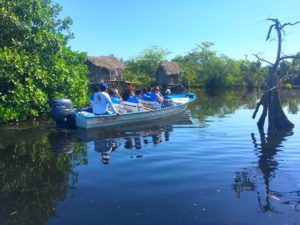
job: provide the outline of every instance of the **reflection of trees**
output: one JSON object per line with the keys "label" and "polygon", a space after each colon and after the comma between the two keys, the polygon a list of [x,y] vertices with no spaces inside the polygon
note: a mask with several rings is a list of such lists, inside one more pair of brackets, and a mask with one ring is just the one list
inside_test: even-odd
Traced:
{"label": "reflection of trees", "polygon": [[288,112],[292,114],[297,114],[298,110],[299,110],[298,107],[300,103],[299,92],[299,90],[294,89],[292,90],[281,90],[280,96],[281,98],[282,106],[287,106],[288,108]]}
{"label": "reflection of trees", "polygon": [[[278,196],[281,196],[281,193],[270,189],[272,179],[276,179],[276,172],[279,163],[276,160],[276,156],[278,151],[278,147],[282,147],[282,142],[286,140],[285,138],[294,134],[290,131],[280,131],[269,133],[267,137],[263,131],[264,130],[260,130],[260,144],[256,139],[253,133],[251,135],[256,152],[257,150],[258,160],[258,167],[262,175],[263,180],[265,187],[264,194],[257,191],[258,197],[258,202],[260,209],[264,212],[272,211],[273,212],[277,212],[271,204],[270,198],[278,199]],[[244,187],[250,187],[246,190],[254,191],[256,188],[255,180],[253,175],[250,170],[246,171],[237,173],[234,181],[233,188],[239,197]],[[262,196],[265,196],[264,200]]]}
{"label": "reflection of trees", "polygon": [[[0,204],[2,207],[0,215],[1,224],[44,224],[49,218],[55,214],[55,207],[58,200],[65,198],[69,185],[73,185],[77,178],[74,169],[75,164],[81,163],[85,161],[85,152],[81,145],[76,145],[73,143],[69,142],[69,137],[65,137],[61,133],[57,136],[39,129],[25,132],[10,131],[1,133],[1,137],[7,137],[1,140],[0,149]],[[73,145],[72,153],[68,154],[57,154],[51,149],[65,149]],[[58,140],[61,145],[65,143],[60,140],[65,140],[67,144],[62,146],[54,140]],[[68,180],[71,173],[70,183]]]}
{"label": "reflection of trees", "polygon": [[198,118],[201,122],[205,121],[207,117],[211,116],[215,116],[222,117],[226,115],[231,114],[240,107],[243,106],[247,108],[255,108],[255,103],[258,97],[258,93],[254,91],[250,92],[246,91],[236,91],[230,90],[212,91],[202,90],[200,91],[196,91],[197,98],[196,101],[191,104],[189,108],[193,117]]}
{"label": "reflection of trees", "polygon": [[[190,103],[189,109],[193,117],[198,119],[203,122],[210,116],[215,116],[222,117],[229,114],[233,114],[238,108],[243,107],[249,109],[254,109],[261,93],[261,90],[246,91],[248,90],[214,90],[210,91],[206,90],[195,90],[197,98],[191,105]],[[283,107],[287,106],[289,111],[292,113],[297,113],[300,102],[299,98],[300,92],[299,90],[294,89],[292,90],[281,90],[280,94],[281,102]],[[249,120],[251,119],[249,116]]]}

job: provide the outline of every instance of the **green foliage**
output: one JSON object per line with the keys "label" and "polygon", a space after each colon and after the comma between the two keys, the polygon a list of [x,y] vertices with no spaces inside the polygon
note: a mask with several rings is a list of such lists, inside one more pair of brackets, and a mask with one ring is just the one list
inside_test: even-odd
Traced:
{"label": "green foliage", "polygon": [[260,61],[254,62],[249,61],[246,56],[244,61],[240,64],[241,71],[241,75],[245,84],[246,87],[249,88],[262,87],[263,85],[264,80],[267,75],[269,69],[262,67]]}
{"label": "green foliage", "polygon": [[81,106],[87,101],[87,69],[85,65],[86,57],[85,53],[72,52],[67,46],[67,41],[73,36],[69,31],[69,27],[72,23],[71,18],[59,19],[59,15],[61,8],[58,4],[54,4],[49,0],[26,0],[10,1],[0,0],[0,110],[0,121],[24,120],[30,117],[34,117],[44,115],[49,111],[49,104],[53,98],[64,97],[71,98],[77,106]]}
{"label": "green foliage", "polygon": [[[285,85],[286,86],[291,87],[294,85],[300,85],[300,58],[295,58],[290,62],[285,60],[280,63],[278,74],[279,77],[277,78],[281,78],[281,80]],[[300,53],[298,53],[298,57],[300,54]]]}
{"label": "green foliage", "polygon": [[134,58],[125,61],[126,69],[124,75],[125,75],[125,79],[130,80],[136,82],[140,82],[144,84],[149,84],[155,81],[155,79],[156,71],[158,67],[160,62],[164,61],[169,53],[169,51],[165,49],[163,49],[157,46],[153,46],[149,48],[144,50],[140,55]]}
{"label": "green foliage", "polygon": [[197,86],[211,88],[219,88],[230,87],[240,85],[242,81],[242,77],[240,75],[240,62],[229,58],[223,55],[218,56],[217,52],[213,51],[210,49],[214,44],[210,42],[203,42],[185,56],[181,56],[174,58],[184,70],[184,78],[189,80],[192,86]]}

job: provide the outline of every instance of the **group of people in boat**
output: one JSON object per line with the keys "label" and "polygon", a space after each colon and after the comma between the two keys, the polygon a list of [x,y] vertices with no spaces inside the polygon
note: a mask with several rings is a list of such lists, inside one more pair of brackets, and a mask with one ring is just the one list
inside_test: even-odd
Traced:
{"label": "group of people in boat", "polygon": [[150,107],[146,103],[150,103],[156,104],[156,106],[160,108],[163,107],[167,107],[174,106],[175,104],[170,96],[171,92],[170,89],[166,89],[164,95],[161,94],[159,85],[152,88],[148,87],[143,89],[144,90],[139,89],[135,89],[131,85],[125,92],[123,97],[119,94],[118,89],[109,88],[106,83],[101,83],[97,86],[98,90],[90,96],[90,100],[92,112],[97,115],[114,114],[119,115],[127,112],[126,109],[121,107],[123,102],[125,101],[130,103],[134,103],[139,109],[152,111],[154,107]]}

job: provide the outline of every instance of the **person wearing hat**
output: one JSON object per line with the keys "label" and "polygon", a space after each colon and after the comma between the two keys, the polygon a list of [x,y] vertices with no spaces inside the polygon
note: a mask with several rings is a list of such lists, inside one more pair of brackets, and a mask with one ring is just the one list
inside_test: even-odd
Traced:
{"label": "person wearing hat", "polygon": [[92,103],[93,113],[97,115],[114,114],[120,115],[118,111],[113,104],[111,99],[107,91],[108,91],[108,86],[106,83],[102,83],[98,86],[100,90],[94,94],[94,99]]}

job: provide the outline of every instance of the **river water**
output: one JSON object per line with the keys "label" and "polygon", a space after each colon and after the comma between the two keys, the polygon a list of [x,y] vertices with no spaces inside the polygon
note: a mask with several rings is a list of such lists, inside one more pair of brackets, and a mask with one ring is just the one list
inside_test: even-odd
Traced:
{"label": "river water", "polygon": [[90,130],[92,131],[58,129],[53,125],[12,128],[8,127],[0,129],[0,224],[8,225],[12,224],[45,225],[105,224],[109,225],[162,224],[191,225],[195,224],[230,225],[251,225],[256,224],[285,225],[300,224],[300,115],[299,111],[300,101],[300,90],[286,90],[281,93],[282,104],[288,117],[296,126],[293,130],[269,135],[258,132],[256,121],[251,118],[256,103],[261,93],[237,91],[212,93],[196,91],[198,98],[189,108],[187,113],[171,119],[158,121],[152,124],[143,124],[114,131]]}

